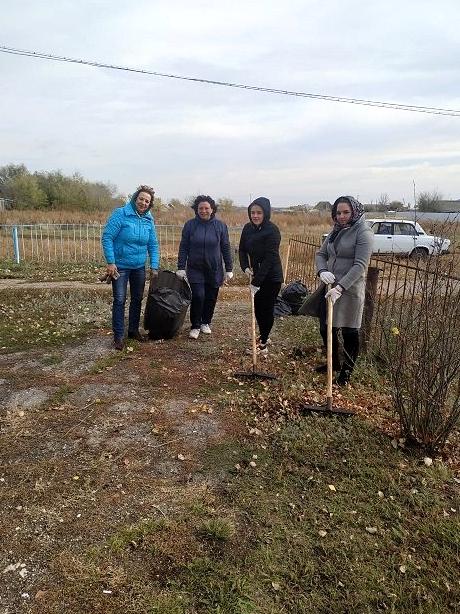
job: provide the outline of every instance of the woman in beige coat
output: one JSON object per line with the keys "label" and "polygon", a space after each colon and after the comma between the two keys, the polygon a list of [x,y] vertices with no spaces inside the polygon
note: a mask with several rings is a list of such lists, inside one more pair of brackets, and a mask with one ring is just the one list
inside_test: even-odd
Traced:
{"label": "woman in beige coat", "polygon": [[[345,386],[349,381],[359,350],[359,330],[361,326],[365,294],[365,281],[367,269],[372,252],[373,242],[373,233],[364,220],[364,208],[357,200],[350,196],[341,196],[333,204],[331,215],[335,225],[328,235],[316,255],[316,264],[318,275],[323,283],[332,287],[325,295],[325,299],[331,297],[334,306],[333,319],[333,369],[340,372],[335,383]],[[325,346],[327,341],[326,324],[326,300],[321,303],[320,316],[320,331]],[[340,328],[342,333],[344,361],[340,363],[338,344],[338,332]],[[323,364],[316,370],[321,371],[326,370]]]}

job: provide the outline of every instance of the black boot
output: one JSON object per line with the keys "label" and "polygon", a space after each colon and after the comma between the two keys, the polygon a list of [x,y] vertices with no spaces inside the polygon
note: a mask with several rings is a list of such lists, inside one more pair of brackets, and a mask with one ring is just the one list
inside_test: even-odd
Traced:
{"label": "black boot", "polygon": [[124,346],[124,343],[122,338],[115,338],[114,341],[114,347],[115,349],[120,351],[123,350]]}
{"label": "black boot", "polygon": [[[332,336],[332,367],[334,372],[340,371],[341,365],[339,355],[339,350],[337,333],[337,329],[333,327]],[[323,345],[326,352],[327,352],[327,329],[320,328],[320,333],[323,340]],[[319,373],[327,373],[327,364],[323,364],[315,368],[315,371]]]}
{"label": "black boot", "polygon": [[[327,373],[327,364],[321,364],[314,368],[315,372],[320,373]],[[337,372],[341,370],[341,366],[340,362],[335,362],[333,357],[332,371]]]}
{"label": "black boot", "polygon": [[344,361],[340,372],[336,380],[337,385],[344,386],[348,384],[355,365],[355,362],[359,353],[359,329],[342,327],[343,349]]}
{"label": "black boot", "polygon": [[343,367],[342,368],[339,374],[336,379],[336,384],[339,386],[345,386],[349,383],[352,371]]}

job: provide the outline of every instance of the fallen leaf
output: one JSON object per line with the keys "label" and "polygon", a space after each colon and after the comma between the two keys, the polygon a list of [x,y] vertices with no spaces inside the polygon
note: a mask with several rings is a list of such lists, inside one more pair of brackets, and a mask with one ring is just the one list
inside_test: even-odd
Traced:
{"label": "fallen leaf", "polygon": [[323,538],[327,535],[327,531],[323,530],[319,530],[321,531],[318,531],[319,536]]}
{"label": "fallen leaf", "polygon": [[275,582],[270,583],[275,591],[279,591],[281,587],[279,583]]}
{"label": "fallen leaf", "polygon": [[336,492],[336,489],[334,485],[330,484],[329,483],[328,487],[331,491]]}
{"label": "fallen leaf", "polygon": [[424,464],[427,466],[431,466],[433,462],[432,458],[428,457],[426,457],[422,460],[424,460]]}
{"label": "fallen leaf", "polygon": [[405,565],[401,565],[399,568],[399,571],[404,574],[406,572],[407,568]]}
{"label": "fallen leaf", "polygon": [[371,534],[376,534],[377,532],[377,527],[373,527],[369,526],[370,527],[366,527],[366,531]]}
{"label": "fallen leaf", "polygon": [[181,454],[178,454],[177,457],[180,461],[184,461],[185,460],[185,456]]}

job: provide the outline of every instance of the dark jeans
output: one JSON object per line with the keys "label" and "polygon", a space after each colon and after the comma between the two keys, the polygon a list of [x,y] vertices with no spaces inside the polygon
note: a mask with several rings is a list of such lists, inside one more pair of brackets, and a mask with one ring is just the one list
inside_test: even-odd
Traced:
{"label": "dark jeans", "polygon": [[259,327],[260,337],[261,343],[265,344],[268,338],[274,322],[274,306],[281,287],[281,282],[268,282],[262,284],[259,290],[254,297],[255,316]]}
{"label": "dark jeans", "polygon": [[136,269],[118,269],[120,276],[117,280],[112,281],[113,300],[112,313],[112,326],[115,339],[123,339],[124,333],[124,316],[128,282],[130,287],[130,297],[128,327],[128,332],[133,333],[137,332],[139,328],[141,308],[144,290],[146,275],[144,267]]}
{"label": "dark jeans", "polygon": [[[359,329],[346,327],[338,328],[333,326],[332,333],[332,355],[333,369],[337,371],[341,369],[352,372],[359,353]],[[327,328],[326,301],[324,300],[321,305],[320,312],[320,332],[324,346],[327,350]],[[341,365],[340,358],[338,332],[341,329],[343,345],[343,365]]]}
{"label": "dark jeans", "polygon": [[210,324],[212,320],[213,315],[218,296],[219,288],[205,283],[189,283],[192,291],[192,298],[190,312],[191,328],[199,329],[202,324]]}

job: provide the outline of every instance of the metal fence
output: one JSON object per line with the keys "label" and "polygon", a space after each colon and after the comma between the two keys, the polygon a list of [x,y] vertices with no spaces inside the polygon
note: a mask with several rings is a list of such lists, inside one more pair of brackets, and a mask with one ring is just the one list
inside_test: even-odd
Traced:
{"label": "metal fence", "polygon": [[[83,262],[87,261],[104,262],[101,245],[102,224],[52,224],[44,223],[30,225],[8,224],[0,225],[0,259],[24,262]],[[160,246],[160,252],[162,260],[176,259],[183,225],[155,225]],[[232,248],[237,248],[242,227],[230,227],[229,232]]]}
{"label": "metal fence", "polygon": [[[426,262],[422,260],[413,261],[393,255],[386,257],[372,257],[368,270],[373,272],[371,285],[369,274],[366,291],[373,295],[366,297],[365,311],[370,305],[373,315],[369,333],[369,344],[373,351],[381,350],[384,339],[384,326],[401,327],[408,313],[412,313],[415,306],[435,288],[438,293],[447,297],[457,292],[460,299],[460,277],[458,273],[458,263],[455,259],[455,255],[447,256],[436,256]],[[319,280],[316,273],[315,255],[321,243],[317,238],[307,237],[292,237],[289,242],[286,271],[286,281],[300,280],[312,291],[318,286]],[[369,314],[363,315],[363,325]]]}

